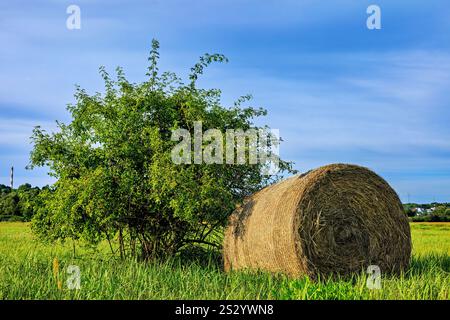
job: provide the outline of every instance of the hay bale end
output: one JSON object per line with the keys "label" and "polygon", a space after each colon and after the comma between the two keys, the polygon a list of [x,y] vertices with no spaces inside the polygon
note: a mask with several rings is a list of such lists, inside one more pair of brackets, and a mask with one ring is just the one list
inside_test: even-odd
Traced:
{"label": "hay bale end", "polygon": [[410,227],[398,196],[385,180],[366,168],[354,165],[342,164],[332,164],[311,171],[302,175],[297,175],[263,189],[246,199],[242,205],[231,215],[224,239],[224,270],[250,269],[284,273],[291,276],[307,275],[314,278],[320,275],[346,275],[364,270],[370,265],[378,265],[383,273],[397,273],[406,268],[410,262],[411,246]]}

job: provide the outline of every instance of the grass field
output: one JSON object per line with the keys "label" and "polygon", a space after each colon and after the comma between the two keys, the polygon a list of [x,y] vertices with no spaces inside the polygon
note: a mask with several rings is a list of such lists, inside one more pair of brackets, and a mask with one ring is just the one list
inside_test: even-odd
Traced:
{"label": "grass field", "polygon": [[[53,246],[41,244],[33,239],[28,223],[0,223],[0,299],[449,299],[450,283],[450,223],[415,223],[411,225],[413,241],[413,255],[410,269],[403,276],[382,278],[382,288],[370,290],[366,286],[366,275],[362,273],[346,280],[335,280],[313,282],[307,279],[289,279],[283,276],[264,273],[235,272],[230,274],[223,273],[220,262],[215,255],[203,256],[196,258],[177,258],[164,262],[145,263],[132,261],[122,261],[111,256],[104,247],[97,250],[86,248],[78,248],[74,257],[71,244]],[[69,290],[66,285],[67,274],[66,269],[70,264],[79,266],[81,271],[81,290]],[[59,270],[55,275],[53,266],[55,257],[59,263]]]}

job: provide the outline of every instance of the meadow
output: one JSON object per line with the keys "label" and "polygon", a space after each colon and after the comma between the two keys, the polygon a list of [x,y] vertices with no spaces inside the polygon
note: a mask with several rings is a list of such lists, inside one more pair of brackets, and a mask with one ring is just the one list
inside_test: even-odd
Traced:
{"label": "meadow", "polygon": [[[348,279],[342,279],[311,281],[307,278],[291,279],[284,276],[260,272],[240,272],[224,273],[218,253],[201,251],[197,252],[187,252],[168,261],[152,262],[147,263],[130,260],[121,260],[111,254],[105,244],[96,249],[77,245],[74,253],[72,243],[51,245],[42,243],[34,239],[29,224],[18,222],[1,222],[0,227],[0,299],[440,299],[449,300],[450,286],[450,223],[412,223],[413,254],[410,267],[405,273],[399,276],[382,276],[381,289],[368,289],[366,285],[367,275],[363,272]],[[79,266],[81,273],[81,288],[77,290],[69,290],[66,284],[68,275],[66,271],[69,265]]]}

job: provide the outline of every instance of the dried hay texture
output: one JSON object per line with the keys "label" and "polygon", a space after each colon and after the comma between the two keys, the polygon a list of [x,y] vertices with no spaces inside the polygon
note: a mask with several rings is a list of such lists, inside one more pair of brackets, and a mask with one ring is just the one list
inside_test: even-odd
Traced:
{"label": "dried hay texture", "polygon": [[302,175],[297,175],[261,190],[245,200],[243,204],[231,215],[224,241],[224,266],[226,271],[241,269],[253,269],[284,273],[291,276],[307,275],[313,278],[324,275],[346,275],[364,270],[370,265],[378,265],[383,273],[397,273],[406,268],[410,262],[411,246],[410,227],[401,203],[395,191],[378,175],[366,168],[354,165],[340,164],[332,164],[311,171]]}

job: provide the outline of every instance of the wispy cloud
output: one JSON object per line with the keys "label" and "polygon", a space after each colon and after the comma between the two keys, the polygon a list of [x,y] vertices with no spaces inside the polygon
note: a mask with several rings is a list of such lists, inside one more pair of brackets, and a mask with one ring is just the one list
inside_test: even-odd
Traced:
{"label": "wispy cloud", "polygon": [[0,149],[11,148],[17,150],[30,150],[31,143],[30,138],[34,127],[40,125],[48,131],[51,132],[57,130],[55,123],[46,121],[42,122],[31,120],[16,119],[4,118],[0,118],[1,127],[0,128]]}
{"label": "wispy cloud", "polygon": [[[261,121],[281,130],[284,141],[280,152],[302,170],[331,162],[352,162],[369,166],[387,178],[403,196],[409,192],[418,195],[423,188],[423,199],[428,201],[431,193],[441,200],[450,200],[450,129],[447,122],[450,117],[450,40],[448,30],[450,14],[440,7],[447,5],[444,0],[430,0],[425,4],[421,2],[377,0],[382,9],[383,29],[378,32],[370,32],[365,27],[366,7],[373,2],[348,0],[330,1],[325,4],[314,1],[201,0],[187,3],[181,0],[134,1],[126,5],[119,1],[77,1],[82,11],[82,30],[70,31],[65,28],[66,8],[72,2],[49,0],[33,3],[23,1],[0,3],[0,176],[7,171],[12,161],[22,168],[28,162],[29,138],[33,126],[41,124],[45,128],[54,129],[54,120],[70,121],[64,105],[73,101],[74,84],[79,84],[91,93],[104,90],[97,69],[103,64],[111,71],[118,65],[122,65],[132,81],[141,81],[144,77],[150,40],[153,36],[161,40],[161,68],[185,75],[201,53],[214,51],[226,54],[231,60],[227,66],[212,66],[200,81],[201,86],[223,88],[225,104],[229,105],[240,95],[250,93],[255,97],[254,104],[269,108],[269,117]],[[18,172],[19,176],[41,183],[49,182],[42,169],[31,172]]]}

